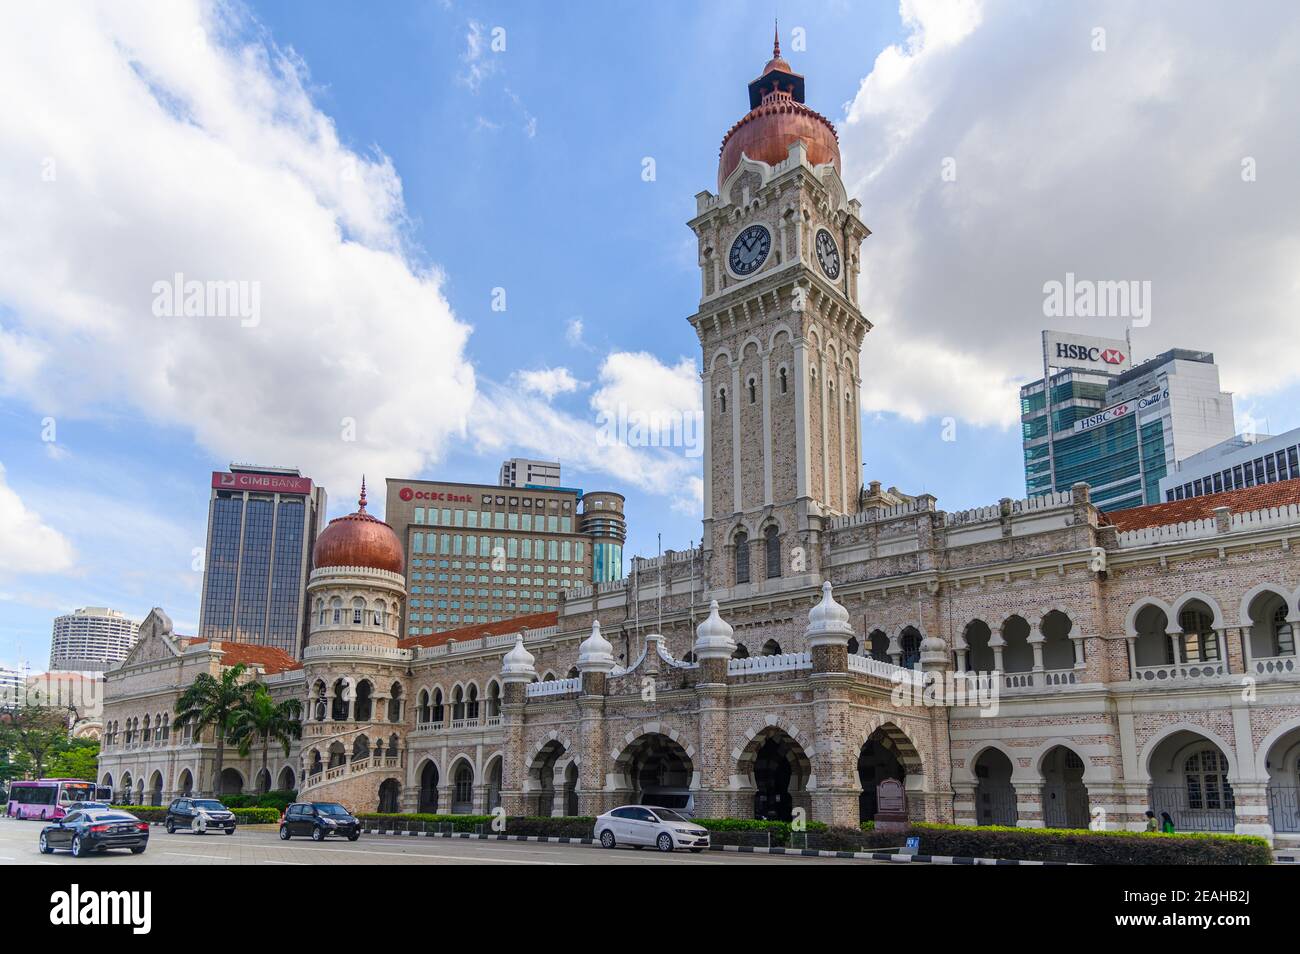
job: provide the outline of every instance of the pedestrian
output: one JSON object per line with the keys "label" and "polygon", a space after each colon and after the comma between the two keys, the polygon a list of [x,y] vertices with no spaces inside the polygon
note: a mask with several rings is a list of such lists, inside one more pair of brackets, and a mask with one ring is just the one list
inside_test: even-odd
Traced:
{"label": "pedestrian", "polygon": [[1146,818],[1145,831],[1148,833],[1153,833],[1159,830],[1153,810],[1147,810],[1145,813]]}
{"label": "pedestrian", "polygon": [[1168,812],[1161,812],[1161,831],[1164,833],[1171,834],[1176,831],[1174,823],[1172,818]]}

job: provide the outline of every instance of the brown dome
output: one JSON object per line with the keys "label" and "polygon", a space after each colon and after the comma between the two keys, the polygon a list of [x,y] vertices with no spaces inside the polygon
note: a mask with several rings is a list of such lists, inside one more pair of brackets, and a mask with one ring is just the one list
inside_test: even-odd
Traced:
{"label": "brown dome", "polygon": [[793,71],[780,52],[779,42],[774,41],[773,57],[767,64],[759,78],[749,84],[750,111],[726,133],[721,146],[718,178],[719,188],[739,164],[742,155],[773,165],[786,159],[791,145],[797,140],[805,141],[810,162],[815,165],[833,162],[839,171],[841,164],[837,135],[830,121],[804,104],[804,78]]}
{"label": "brown dome", "polygon": [[358,567],[383,570],[402,575],[404,567],[403,550],[397,534],[388,524],[366,513],[366,493],[363,479],[358,511],[332,520],[318,538],[313,549],[312,560],[313,568],[332,567]]}

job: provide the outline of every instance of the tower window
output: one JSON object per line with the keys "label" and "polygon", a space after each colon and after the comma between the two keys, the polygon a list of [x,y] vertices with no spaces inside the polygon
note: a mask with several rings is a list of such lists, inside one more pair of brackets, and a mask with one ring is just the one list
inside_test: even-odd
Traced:
{"label": "tower window", "polygon": [[720,411],[726,414],[727,406],[726,390],[724,388],[719,390]]}
{"label": "tower window", "polygon": [[748,396],[749,403],[752,405],[756,403],[756,383],[755,379],[751,377],[747,382]]}
{"label": "tower window", "polygon": [[779,389],[780,393],[783,394],[787,393],[788,384],[787,379],[787,371],[785,367],[781,367],[778,371]]}
{"label": "tower window", "polygon": [[766,575],[768,579],[780,578],[781,574],[781,551],[778,528],[774,526],[768,526],[765,531],[766,565]]}
{"label": "tower window", "polygon": [[737,584],[749,582],[749,544],[747,534],[742,531],[735,537],[735,580]]}

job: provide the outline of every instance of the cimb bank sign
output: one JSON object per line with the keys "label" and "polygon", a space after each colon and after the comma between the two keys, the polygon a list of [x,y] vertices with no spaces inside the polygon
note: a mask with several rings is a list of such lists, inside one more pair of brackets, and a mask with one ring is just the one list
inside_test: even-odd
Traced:
{"label": "cimb bank sign", "polygon": [[130,926],[135,935],[149,934],[151,929],[151,891],[134,891],[83,890],[74,882],[68,891],[56,891],[51,896],[50,923],[55,926]]}

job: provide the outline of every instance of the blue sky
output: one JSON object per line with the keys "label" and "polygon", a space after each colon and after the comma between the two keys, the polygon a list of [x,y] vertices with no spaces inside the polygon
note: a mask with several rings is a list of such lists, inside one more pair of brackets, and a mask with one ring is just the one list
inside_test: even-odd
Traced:
{"label": "blue sky", "polygon": [[[838,124],[847,182],[874,233],[864,249],[863,303],[876,328],[863,346],[865,478],[936,494],[947,510],[1023,495],[1015,386],[1033,376],[1044,282],[1066,273],[1154,281],[1155,321],[1133,334],[1139,358],[1176,345],[1215,350],[1239,408],[1272,432],[1299,425],[1293,313],[1296,236],[1296,16],[1281,4],[1224,27],[1214,4],[1096,4],[1084,11],[999,2],[905,3],[707,4],[271,3],[88,8],[47,23],[38,9],[8,16],[32,21],[0,32],[0,78],[45,92],[0,120],[0,194],[18,214],[0,229],[0,545],[0,663],[45,662],[52,616],[80,605],[109,605],[139,617],[161,604],[186,632],[197,624],[208,471],[238,459],[294,465],[327,485],[333,516],[351,510],[359,474],[491,482],[504,456],[561,456],[568,484],[627,493],[631,553],[699,540],[698,461],[679,452],[600,450],[590,440],[596,410],[617,401],[685,409],[698,399],[696,339],[688,323],[700,289],[690,219],[697,191],[715,188],[719,141],[747,107],[745,87],[770,55],[772,13],[779,13],[786,56],[807,78],[808,103]],[[168,322],[148,313],[149,286],[176,273],[258,282],[260,321]],[[1065,330],[1123,334],[1115,321]],[[957,181],[940,181],[939,164],[953,156]],[[1257,160],[1258,179],[1242,181],[1242,157]],[[957,441],[942,440],[943,418],[957,421]],[[342,420],[354,419],[360,439],[340,438]],[[492,310],[494,289],[505,289],[506,310]]]}

